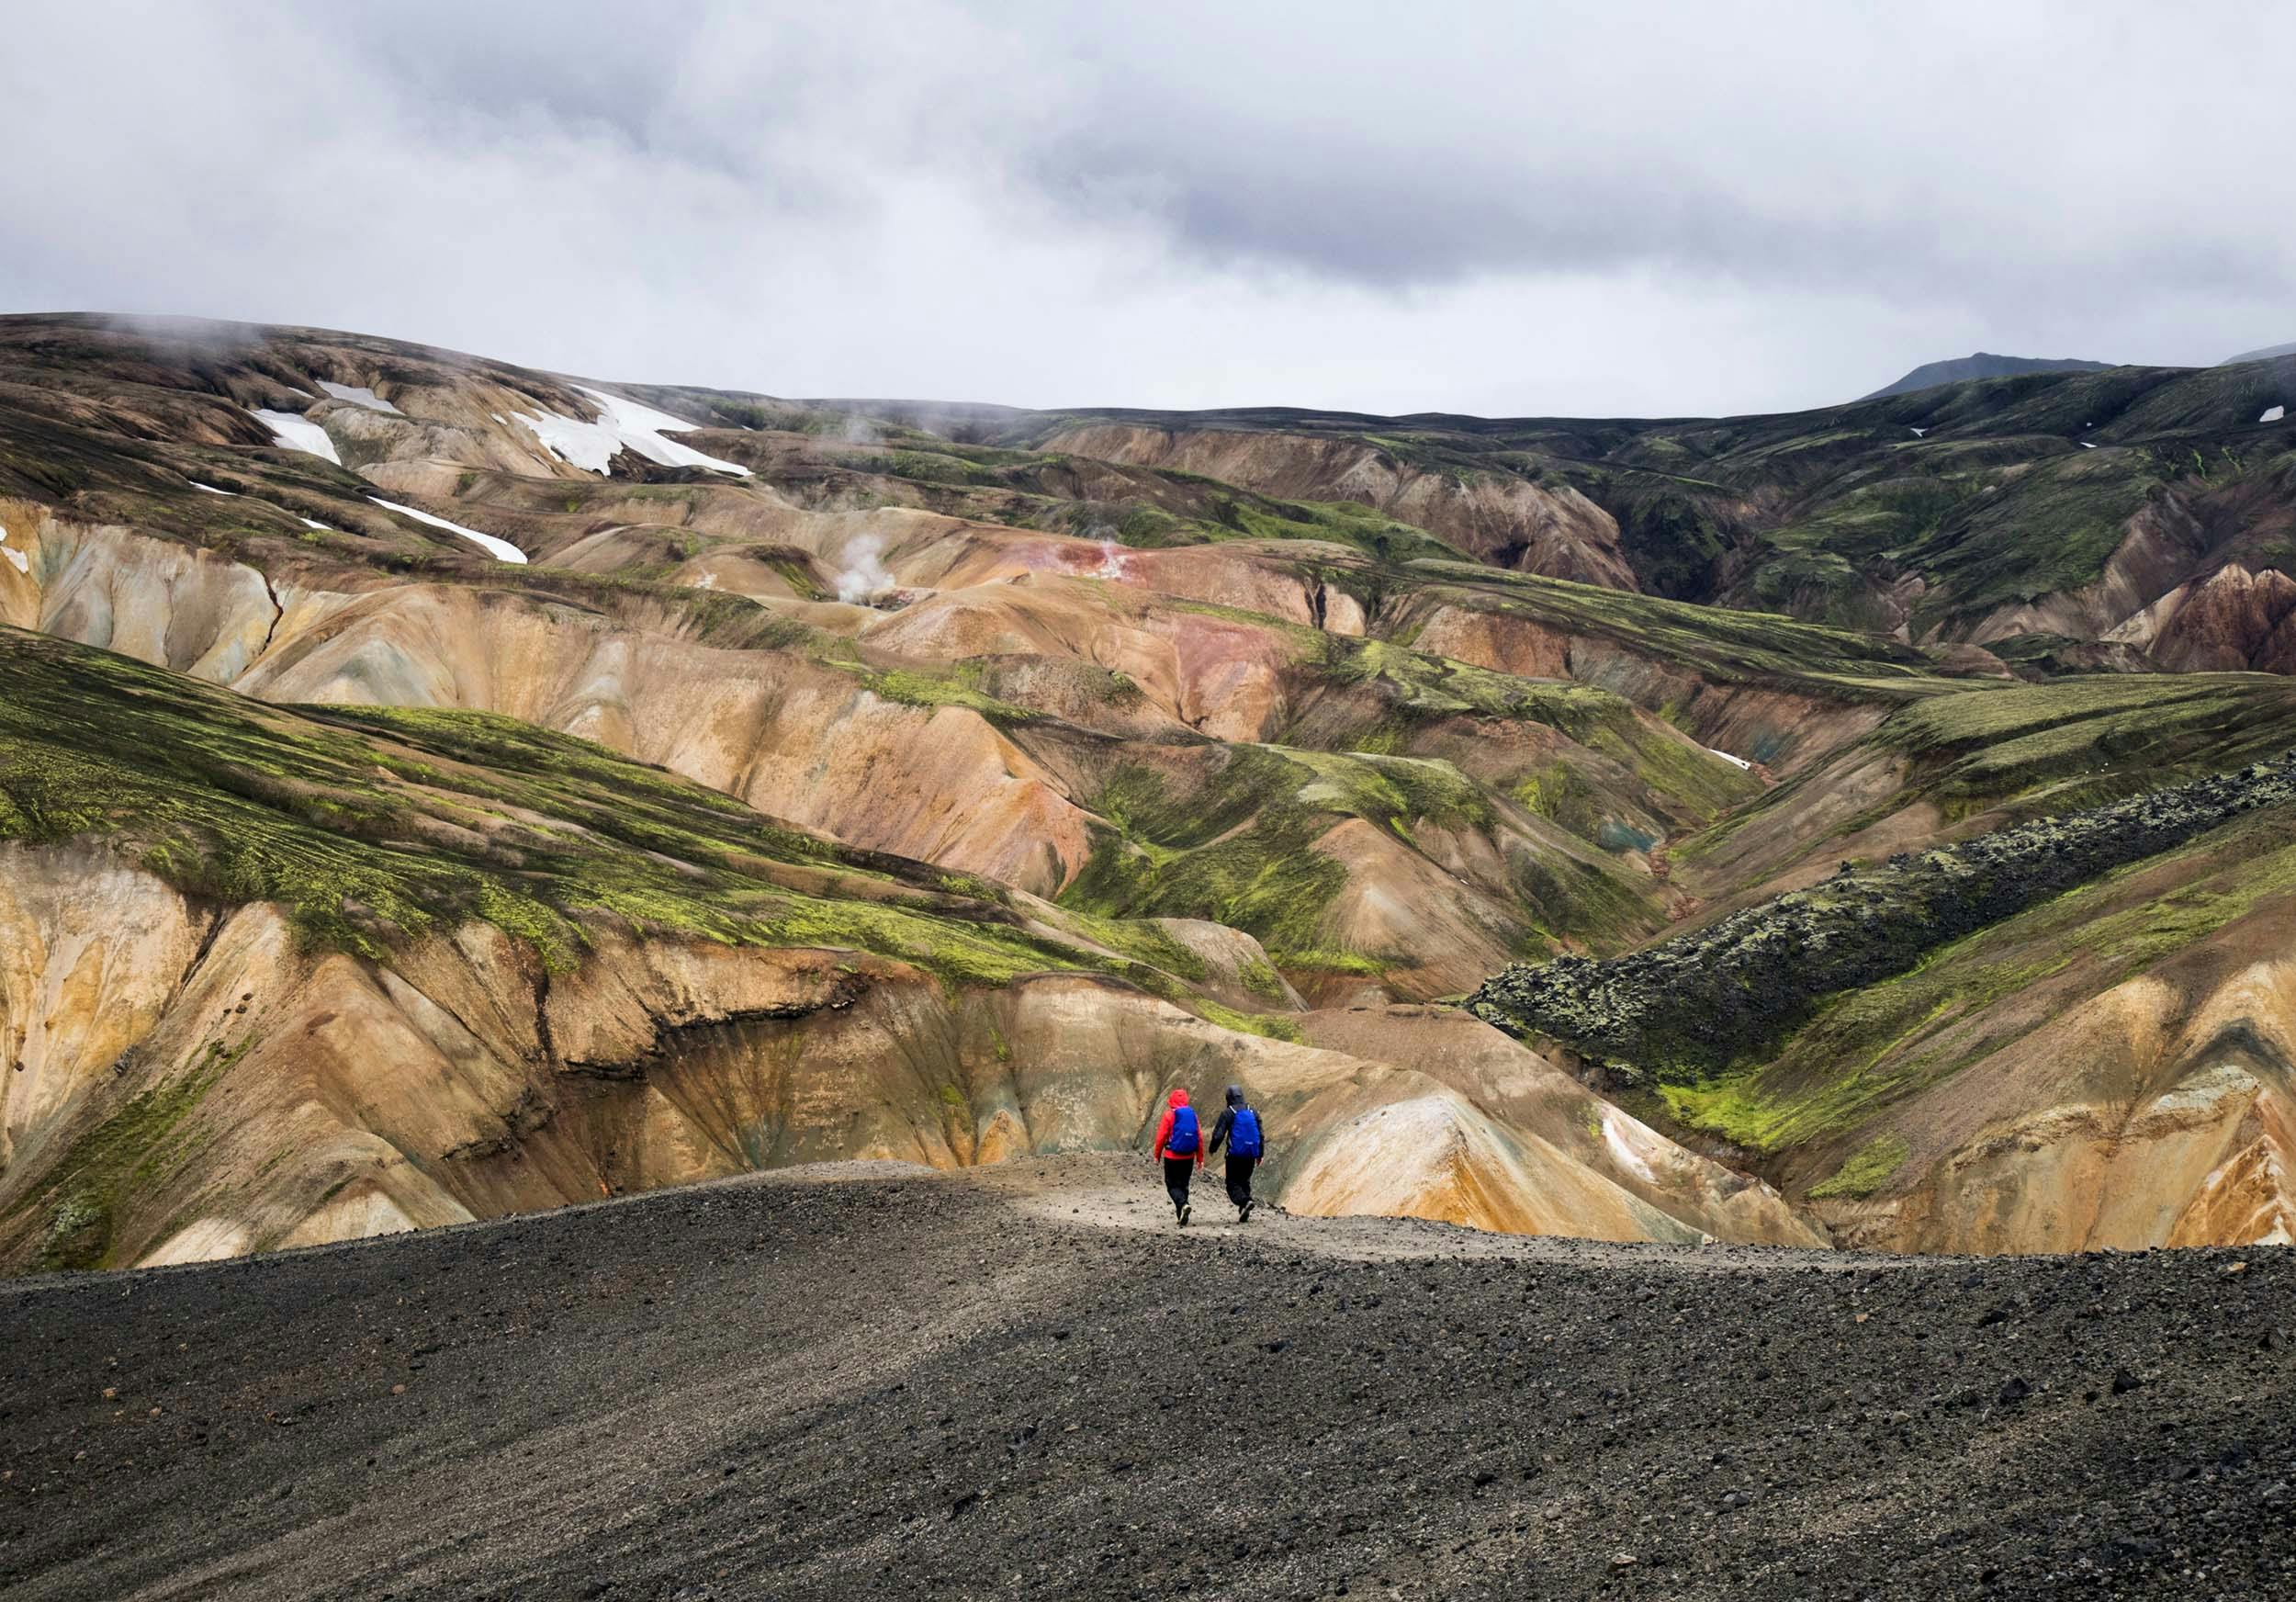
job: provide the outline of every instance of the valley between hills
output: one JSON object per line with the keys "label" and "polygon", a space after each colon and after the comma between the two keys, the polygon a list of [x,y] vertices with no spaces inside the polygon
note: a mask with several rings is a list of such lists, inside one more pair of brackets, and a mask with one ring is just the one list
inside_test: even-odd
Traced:
{"label": "valley between hills", "polygon": [[1091,412],[791,398],[566,377],[360,334],[62,314],[0,319],[0,1262],[15,1272],[181,1265],[488,1220],[793,1166],[864,1160],[951,1169],[1143,1147],[1166,1089],[1250,1086],[1276,1148],[1262,1186],[1297,1222],[1363,1215],[1602,1241],[1996,1255],[2286,1245],[2296,1231],[2296,361],[2035,373],[1951,384],[1789,416],[1656,421]]}

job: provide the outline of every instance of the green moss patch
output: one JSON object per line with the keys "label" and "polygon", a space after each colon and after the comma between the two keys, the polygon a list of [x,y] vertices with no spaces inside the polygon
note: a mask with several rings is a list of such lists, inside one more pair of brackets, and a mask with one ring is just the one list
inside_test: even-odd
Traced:
{"label": "green moss patch", "polygon": [[9,1219],[38,1204],[49,1210],[32,1267],[39,1270],[75,1269],[112,1266],[114,1213],[122,1192],[148,1185],[190,1156],[172,1137],[219,1078],[256,1044],[252,1035],[230,1046],[217,1040],[174,1075],[138,1095],[80,1135],[53,1166],[48,1183],[18,1203]]}
{"label": "green moss patch", "polygon": [[1900,1136],[1886,1134],[1875,1137],[1840,1168],[1832,1176],[1809,1190],[1813,1199],[1862,1199],[1874,1193],[1892,1178],[1910,1156],[1910,1145]]}
{"label": "green moss patch", "polygon": [[121,657],[13,630],[0,630],[0,660],[11,693],[0,700],[0,839],[39,843],[97,837],[196,897],[278,903],[310,943],[380,958],[396,941],[478,919],[532,946],[546,967],[565,969],[580,962],[594,918],[718,943],[816,945],[866,950],[914,963],[952,983],[996,984],[1050,967],[1128,973],[1138,965],[1025,935],[998,898],[971,898],[929,866],[844,847],[772,823],[732,798],[582,741],[492,715],[422,709],[270,707]]}

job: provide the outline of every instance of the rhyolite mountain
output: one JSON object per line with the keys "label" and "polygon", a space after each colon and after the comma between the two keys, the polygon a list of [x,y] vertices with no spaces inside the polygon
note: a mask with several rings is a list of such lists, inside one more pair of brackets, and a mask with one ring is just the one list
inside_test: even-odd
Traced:
{"label": "rhyolite mountain", "polygon": [[[17,1269],[188,1260],[511,1213],[816,1158],[896,1157],[951,1168],[1026,1153],[1135,1145],[1168,1086],[1252,1085],[1278,1146],[1268,1184],[1297,1213],[1396,1213],[1526,1232],[2005,1250],[2287,1238],[2291,1207],[2290,800],[2258,774],[2296,739],[2296,362],[1996,378],[1790,416],[1659,421],[1068,411],[834,401],[579,378],[357,334],[183,321],[0,318],[0,1262]],[[1672,985],[1705,940],[1794,976],[1763,1031],[1717,1026],[1687,1046],[1552,1003],[1558,976],[1682,1029],[1714,998]],[[1776,964],[1771,947],[1823,954],[1843,918],[1881,958]],[[2200,817],[2212,784],[2249,803]]]}

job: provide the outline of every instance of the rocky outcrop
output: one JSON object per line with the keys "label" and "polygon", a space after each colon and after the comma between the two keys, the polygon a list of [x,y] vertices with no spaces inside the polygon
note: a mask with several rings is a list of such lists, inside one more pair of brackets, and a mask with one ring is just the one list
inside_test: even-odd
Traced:
{"label": "rocky outcrop", "polygon": [[2136,648],[2159,665],[2172,671],[2253,671],[2296,674],[2296,580],[2272,567],[2257,571],[2234,561],[2201,578],[2187,581],[2127,619],[2105,637],[2110,643]]}
{"label": "rocky outcrop", "polygon": [[122,527],[91,527],[56,517],[51,509],[26,502],[0,500],[0,623],[59,635],[216,682],[228,682],[250,667],[264,652],[280,616],[280,601],[259,570],[205,550],[141,536]]}

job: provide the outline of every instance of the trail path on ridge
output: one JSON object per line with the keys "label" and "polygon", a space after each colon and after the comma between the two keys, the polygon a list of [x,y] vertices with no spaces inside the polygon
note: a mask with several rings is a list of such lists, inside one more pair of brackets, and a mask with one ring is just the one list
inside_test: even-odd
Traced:
{"label": "trail path on ridge", "polygon": [[1925,1259],[1514,1239],[1399,1220],[1229,1219],[1208,1167],[1199,1227],[1176,1231],[1146,1161],[1101,1156],[1033,1160],[953,1176],[874,1164],[782,1173],[447,1230],[211,1265],[0,1285],[0,1595],[11,1598],[603,1598],[683,1602],[870,1596],[2274,1596],[2296,1588],[2296,1253],[2278,1248],[2026,1259]]}

